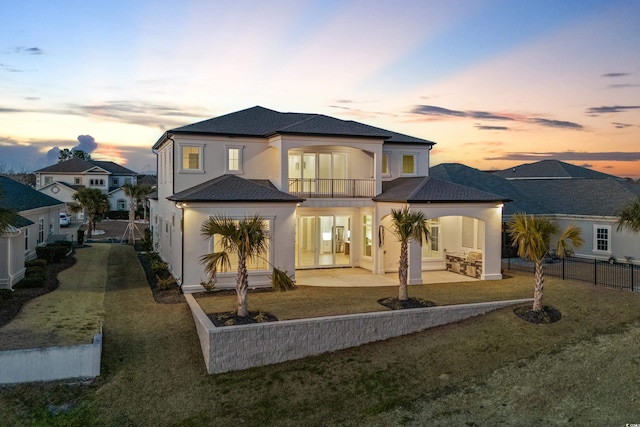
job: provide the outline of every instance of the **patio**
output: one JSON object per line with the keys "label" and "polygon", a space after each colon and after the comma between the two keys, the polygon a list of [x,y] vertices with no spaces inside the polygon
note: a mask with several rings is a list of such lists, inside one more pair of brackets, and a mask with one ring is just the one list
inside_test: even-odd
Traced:
{"label": "patio", "polygon": [[[328,269],[296,270],[296,284],[304,286],[333,287],[379,287],[398,286],[398,276],[397,272],[380,275],[373,274],[366,270],[359,268],[333,268]],[[423,284],[466,282],[479,281],[477,279],[451,272],[442,270],[438,271],[424,271],[422,274]]]}

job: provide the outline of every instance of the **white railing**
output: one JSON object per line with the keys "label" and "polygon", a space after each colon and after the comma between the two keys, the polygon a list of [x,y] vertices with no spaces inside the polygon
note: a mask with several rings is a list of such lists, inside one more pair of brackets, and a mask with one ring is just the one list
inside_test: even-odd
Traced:
{"label": "white railing", "polygon": [[375,196],[375,179],[326,179],[304,178],[290,178],[289,183],[288,192],[293,195],[309,198],[371,198]]}

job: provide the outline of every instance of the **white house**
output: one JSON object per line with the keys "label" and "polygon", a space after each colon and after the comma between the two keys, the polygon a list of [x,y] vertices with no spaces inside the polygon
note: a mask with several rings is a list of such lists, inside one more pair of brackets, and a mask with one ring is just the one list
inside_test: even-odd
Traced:
{"label": "white house", "polygon": [[[151,225],[157,250],[170,267],[185,292],[201,291],[200,282],[208,280],[199,257],[214,250],[217,239],[204,240],[200,234],[202,222],[211,215],[223,215],[238,218],[260,214],[268,221],[272,236],[267,260],[251,263],[250,286],[268,285],[272,265],[294,274],[297,269],[359,267],[376,274],[397,271],[400,246],[390,231],[390,211],[408,205],[427,214],[433,238],[427,245],[410,244],[410,284],[422,283],[421,271],[449,269],[484,279],[501,279],[500,254],[502,209],[505,197],[429,177],[429,155],[434,142],[351,121],[347,121],[319,114],[282,113],[259,106],[166,131],[153,146],[158,162],[157,198],[151,202]],[[235,287],[235,272],[220,274],[217,287]]]}
{"label": "white house", "polygon": [[25,262],[36,257],[36,247],[45,244],[50,236],[60,234],[59,219],[60,208],[64,206],[60,201],[39,192],[28,186],[24,185],[4,176],[0,176],[0,205],[5,209],[12,210],[16,215],[8,229],[0,234],[0,288],[11,288],[24,277],[25,269]]}
{"label": "white house", "polygon": [[120,188],[126,183],[137,185],[137,174],[130,170],[113,162],[92,160],[86,161],[79,158],[73,158],[35,171],[36,179],[36,189],[67,204],[75,202],[72,197],[78,189],[88,187],[97,188],[109,195],[110,211],[128,211],[128,199]]}

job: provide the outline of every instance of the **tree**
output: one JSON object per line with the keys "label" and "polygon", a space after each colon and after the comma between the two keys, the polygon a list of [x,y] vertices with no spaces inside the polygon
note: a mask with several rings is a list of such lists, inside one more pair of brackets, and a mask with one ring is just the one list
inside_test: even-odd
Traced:
{"label": "tree", "polygon": [[147,200],[148,202],[147,196],[153,192],[154,191],[152,187],[150,185],[146,184],[140,184],[139,186],[138,184],[139,190],[140,200],[142,201],[143,209],[143,218],[146,222],[147,220]]}
{"label": "tree", "polygon": [[231,268],[229,254],[236,253],[238,261],[236,285],[237,309],[237,316],[242,317],[248,316],[248,279],[247,260],[257,258],[266,253],[268,249],[270,236],[267,221],[258,215],[240,220],[237,220],[221,215],[211,217],[203,222],[201,229],[201,235],[205,238],[212,238],[219,239],[219,245],[221,251],[203,255],[201,261],[204,265],[205,270],[214,281],[218,270],[225,271]]}
{"label": "tree", "polygon": [[625,228],[631,231],[636,232],[640,232],[640,195],[636,200],[624,206],[618,214],[617,227],[617,231],[621,231]]}
{"label": "tree", "polygon": [[67,149],[69,148],[65,148],[60,151],[58,159],[58,163],[75,158],[79,158],[86,161],[91,161],[92,159],[90,154],[82,150],[77,149],[73,150]]}
{"label": "tree", "polygon": [[[134,230],[138,228],[135,224],[135,215],[138,202],[140,198],[145,197],[145,193],[146,189],[144,186],[133,185],[129,183],[125,183],[122,188],[129,200],[129,224],[128,228],[129,234],[128,240],[131,245],[135,245],[135,235]],[[141,234],[139,229],[137,233]]]}
{"label": "tree", "polygon": [[579,247],[584,243],[580,228],[573,224],[569,225],[560,235],[560,227],[553,221],[544,217],[527,216],[524,212],[513,215],[513,220],[508,225],[507,230],[511,237],[513,246],[517,248],[517,252],[519,257],[532,261],[535,265],[534,303],[531,311],[538,312],[543,311],[544,278],[543,259],[549,253],[552,237],[557,237],[556,254],[562,258],[566,256],[568,251],[574,247]]}
{"label": "tree", "polygon": [[72,197],[77,203],[70,205],[70,209],[74,212],[78,212],[84,210],[88,224],[88,231],[87,235],[90,239],[93,230],[95,218],[105,212],[109,210],[109,203],[108,196],[99,189],[86,187],[77,191]]}
{"label": "tree", "polygon": [[412,240],[419,242],[421,246],[423,241],[429,241],[430,237],[430,232],[427,223],[427,219],[424,213],[419,211],[411,211],[407,205],[402,209],[398,210],[392,209],[391,213],[392,223],[392,232],[398,239],[401,245],[401,249],[399,263],[399,300],[403,301],[408,299],[407,281],[408,277],[408,244]]}
{"label": "tree", "polygon": [[0,190],[0,199],[3,203],[0,206],[0,235],[4,233],[8,229],[12,222],[15,216],[15,212],[10,209],[4,208],[5,203],[3,199],[3,193],[1,188]]}

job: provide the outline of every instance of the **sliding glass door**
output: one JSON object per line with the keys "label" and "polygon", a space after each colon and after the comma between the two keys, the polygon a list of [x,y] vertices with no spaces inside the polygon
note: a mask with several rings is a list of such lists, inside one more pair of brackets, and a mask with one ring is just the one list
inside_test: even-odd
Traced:
{"label": "sliding glass door", "polygon": [[351,221],[349,216],[326,215],[324,216],[299,216],[297,221],[296,248],[296,266],[302,268],[350,266],[350,225]]}

